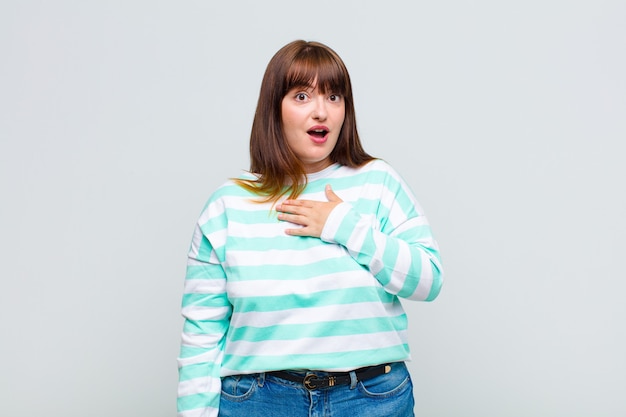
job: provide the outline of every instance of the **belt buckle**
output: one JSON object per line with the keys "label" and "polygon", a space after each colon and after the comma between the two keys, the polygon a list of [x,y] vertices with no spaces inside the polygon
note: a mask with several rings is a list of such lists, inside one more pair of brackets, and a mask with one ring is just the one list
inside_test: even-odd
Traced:
{"label": "belt buckle", "polygon": [[322,383],[318,385],[312,381],[314,378],[318,378],[318,376],[314,374],[309,374],[304,378],[303,383],[304,387],[308,390],[313,390],[322,387],[331,387],[335,386],[336,382],[336,378],[334,376],[330,376],[324,379],[319,380],[317,381]]}
{"label": "belt buckle", "polygon": [[313,390],[317,388],[317,386],[311,381],[312,379],[317,377],[317,375],[313,374],[310,374],[306,375],[303,381],[303,384],[305,388],[309,390]]}

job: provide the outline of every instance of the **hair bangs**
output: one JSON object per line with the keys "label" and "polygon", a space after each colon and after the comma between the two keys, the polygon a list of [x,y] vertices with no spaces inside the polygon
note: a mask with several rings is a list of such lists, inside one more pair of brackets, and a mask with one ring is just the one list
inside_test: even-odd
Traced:
{"label": "hair bangs", "polygon": [[345,68],[330,52],[324,49],[311,46],[304,49],[294,59],[287,73],[283,95],[294,88],[318,88],[322,94],[330,93],[334,93],[343,95],[347,93],[350,85],[349,77]]}

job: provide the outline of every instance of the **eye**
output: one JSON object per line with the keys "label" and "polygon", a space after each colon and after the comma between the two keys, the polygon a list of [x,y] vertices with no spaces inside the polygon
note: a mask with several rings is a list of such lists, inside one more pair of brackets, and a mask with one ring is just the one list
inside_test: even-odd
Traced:
{"label": "eye", "polygon": [[295,94],[295,100],[298,101],[305,101],[308,99],[308,95],[306,93],[300,92]]}
{"label": "eye", "polygon": [[337,94],[331,94],[329,97],[329,101],[334,102],[340,102],[341,100],[341,96]]}

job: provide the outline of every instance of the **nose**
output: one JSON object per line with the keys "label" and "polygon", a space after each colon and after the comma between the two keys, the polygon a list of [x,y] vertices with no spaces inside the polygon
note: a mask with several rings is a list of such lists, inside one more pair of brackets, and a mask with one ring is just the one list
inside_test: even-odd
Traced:
{"label": "nose", "polygon": [[328,114],[327,112],[326,103],[325,97],[322,95],[318,95],[316,98],[315,102],[315,106],[313,110],[312,116],[314,120],[322,121],[326,119]]}

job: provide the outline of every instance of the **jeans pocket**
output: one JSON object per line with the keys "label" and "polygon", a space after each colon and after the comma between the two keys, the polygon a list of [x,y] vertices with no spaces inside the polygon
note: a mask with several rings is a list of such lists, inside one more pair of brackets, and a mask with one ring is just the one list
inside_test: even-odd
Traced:
{"label": "jeans pocket", "polygon": [[243,401],[250,397],[254,392],[258,384],[257,375],[235,375],[222,378],[222,383],[221,394],[223,398],[233,401]]}
{"label": "jeans pocket", "polygon": [[359,390],[366,396],[374,398],[386,398],[402,394],[408,389],[412,396],[412,383],[408,371],[403,363],[399,364],[394,364],[390,373],[381,375],[364,381],[360,381],[358,385]]}

